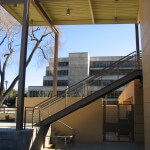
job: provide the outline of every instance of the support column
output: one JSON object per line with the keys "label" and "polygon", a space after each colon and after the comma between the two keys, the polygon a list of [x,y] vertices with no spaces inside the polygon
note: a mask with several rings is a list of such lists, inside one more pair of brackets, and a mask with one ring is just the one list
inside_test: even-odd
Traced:
{"label": "support column", "polygon": [[54,59],[54,67],[53,80],[53,89],[52,96],[55,96],[57,93],[57,78],[58,64],[58,34],[55,33],[55,46]]}
{"label": "support column", "polygon": [[23,123],[24,107],[24,96],[25,82],[26,66],[27,47],[28,37],[29,18],[29,14],[30,0],[26,0],[25,2],[24,0],[24,7],[23,16],[22,31],[21,48],[20,57],[19,74],[18,92],[17,111],[17,115],[16,126],[16,130],[22,130],[23,128]]}
{"label": "support column", "polygon": [[135,24],[135,28],[136,42],[136,51],[137,59],[136,57],[137,64],[137,68],[140,69],[140,52],[139,39],[139,31],[138,24]]}

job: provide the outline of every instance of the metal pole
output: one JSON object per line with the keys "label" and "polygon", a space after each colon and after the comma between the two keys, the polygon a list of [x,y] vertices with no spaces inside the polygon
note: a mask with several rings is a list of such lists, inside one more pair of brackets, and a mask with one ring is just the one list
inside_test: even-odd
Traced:
{"label": "metal pole", "polygon": [[27,111],[25,106],[25,110],[24,121],[24,131],[26,128],[26,111]]}
{"label": "metal pole", "polygon": [[54,69],[53,82],[53,89],[52,96],[55,96],[57,93],[57,77],[58,63],[58,34],[55,33],[55,46],[54,59]]}
{"label": "metal pole", "polygon": [[103,103],[103,141],[106,141],[106,104],[104,100]]}
{"label": "metal pole", "polygon": [[137,68],[140,69],[140,52],[139,39],[139,33],[138,24],[135,24],[135,29],[136,43],[136,51],[137,59],[136,57],[137,64]]}
{"label": "metal pole", "polygon": [[120,105],[118,103],[117,108],[118,120],[118,141],[120,141]]}
{"label": "metal pole", "polygon": [[17,110],[17,115],[16,126],[16,130],[23,130],[23,122],[24,106],[24,97],[25,81],[26,65],[27,46],[28,38],[28,34],[29,18],[29,14],[30,0],[26,0],[25,2],[24,0],[24,10],[23,15],[22,32],[21,47],[20,58],[19,75],[18,92]]}

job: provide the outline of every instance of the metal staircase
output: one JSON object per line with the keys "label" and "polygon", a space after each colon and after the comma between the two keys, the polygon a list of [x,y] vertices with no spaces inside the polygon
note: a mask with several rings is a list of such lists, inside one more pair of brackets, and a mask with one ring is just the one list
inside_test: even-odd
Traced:
{"label": "metal staircase", "polygon": [[[116,89],[117,89],[135,79],[138,79],[142,77],[141,65],[141,59],[137,58],[136,52],[132,52],[132,53],[122,58],[114,63],[108,67],[107,67],[102,70],[97,74],[93,76],[90,76],[65,90],[60,94],[50,98],[43,102],[35,106],[32,110],[34,112],[33,121],[34,123],[34,118],[35,116],[39,118],[37,122],[33,125],[39,126],[41,127],[36,139],[34,143],[33,144],[32,150],[35,149],[40,138],[40,136],[44,136],[49,125],[54,122],[75,111],[95,101],[99,98],[111,92]],[[111,73],[119,76],[115,76],[115,80],[114,80],[109,83],[105,83],[105,80],[107,80]],[[128,70],[123,67],[130,65],[130,69]],[[121,71],[122,75],[119,75]],[[140,60],[140,61],[137,62],[137,60]],[[95,91],[93,92],[90,91]]]}

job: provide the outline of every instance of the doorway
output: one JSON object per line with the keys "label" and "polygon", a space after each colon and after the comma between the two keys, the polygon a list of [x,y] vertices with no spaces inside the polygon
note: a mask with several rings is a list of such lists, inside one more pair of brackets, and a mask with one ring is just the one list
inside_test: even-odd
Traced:
{"label": "doorway", "polygon": [[134,114],[133,105],[131,104],[125,104],[109,105],[104,102],[103,103],[103,141],[116,142],[133,142],[134,140]]}

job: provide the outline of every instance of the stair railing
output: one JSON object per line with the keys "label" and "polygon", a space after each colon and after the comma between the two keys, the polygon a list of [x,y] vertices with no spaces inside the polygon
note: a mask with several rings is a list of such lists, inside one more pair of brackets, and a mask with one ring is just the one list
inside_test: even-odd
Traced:
{"label": "stair railing", "polygon": [[[128,55],[122,58],[111,65],[101,70],[100,72],[93,76],[90,76],[76,84],[70,87],[65,90],[60,94],[51,98],[50,98],[43,102],[37,105],[32,109],[34,109],[34,113],[35,115],[35,111],[40,116],[38,121],[40,122],[41,121],[63,109],[84,98],[85,97],[90,95],[94,92],[102,88],[101,82],[102,83],[103,81],[104,86],[108,85],[108,83],[105,83],[108,78],[109,75],[111,74],[115,74],[118,72],[119,75],[121,71],[122,72],[128,67],[124,67],[130,62],[130,66],[128,71],[123,73],[122,77],[123,76],[135,70],[140,69],[136,67],[138,66],[137,65],[136,52],[133,52]],[[71,99],[73,99],[71,102],[70,97],[74,97]],[[140,63],[141,65],[141,61],[140,59]]]}

